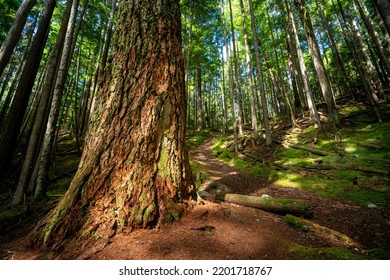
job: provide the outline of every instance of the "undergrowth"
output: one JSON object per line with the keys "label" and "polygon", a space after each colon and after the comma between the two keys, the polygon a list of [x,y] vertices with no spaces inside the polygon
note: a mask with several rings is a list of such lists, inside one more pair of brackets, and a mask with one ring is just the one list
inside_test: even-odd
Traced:
{"label": "undergrowth", "polygon": [[[242,170],[269,183],[291,188],[297,188],[312,191],[319,194],[336,198],[345,199],[360,205],[373,205],[383,210],[390,210],[390,181],[389,177],[390,163],[390,123],[386,122],[380,123],[367,123],[366,122],[344,122],[342,128],[335,132],[319,132],[312,126],[286,131],[273,132],[278,135],[280,141],[326,152],[328,156],[320,156],[305,150],[274,144],[272,156],[267,158],[262,157],[261,146],[248,149],[240,147],[241,154],[235,158],[233,151],[232,136],[221,135],[215,139],[212,149],[214,155],[220,160],[232,166]],[[247,156],[251,152],[257,154],[256,160]],[[345,109],[348,113],[353,114],[358,111]]]}

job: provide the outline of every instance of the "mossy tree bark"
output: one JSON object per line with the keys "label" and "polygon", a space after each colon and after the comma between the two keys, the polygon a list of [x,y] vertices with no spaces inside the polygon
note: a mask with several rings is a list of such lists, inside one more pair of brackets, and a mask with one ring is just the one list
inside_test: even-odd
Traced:
{"label": "mossy tree bark", "polygon": [[149,1],[122,0],[118,10],[118,23],[112,41],[112,62],[106,68],[101,85],[100,93],[96,96],[96,103],[86,139],[80,164],[68,191],[54,210],[35,229],[33,239],[34,244],[47,249],[58,249],[67,242],[77,244],[98,238],[110,238],[120,230],[128,230],[158,226],[161,222],[177,220],[187,209],[194,193],[193,182],[185,142],[186,99],[181,41],[180,9],[178,0]]}

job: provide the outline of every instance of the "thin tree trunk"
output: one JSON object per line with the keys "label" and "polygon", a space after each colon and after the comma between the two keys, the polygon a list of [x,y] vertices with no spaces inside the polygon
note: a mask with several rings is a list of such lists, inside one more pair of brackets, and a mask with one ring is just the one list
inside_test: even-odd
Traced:
{"label": "thin tree trunk", "polygon": [[343,61],[341,58],[337,43],[336,43],[332,29],[327,19],[326,19],[322,8],[320,4],[319,6],[318,4],[321,21],[324,26],[328,36],[330,47],[331,47],[336,66],[340,73],[342,78],[342,80],[345,84],[343,87],[345,92],[349,94],[353,99],[354,97],[354,89],[350,81],[350,79],[348,75]]}
{"label": "thin tree trunk", "polygon": [[309,52],[313,61],[314,67],[319,81],[322,94],[326,104],[329,117],[330,121],[332,125],[337,127],[340,125],[340,121],[337,110],[336,105],[334,98],[332,94],[331,88],[325,69],[324,65],[315,35],[310,16],[310,12],[306,6],[305,0],[294,0],[300,16],[302,23],[303,21],[305,33],[308,44]]}
{"label": "thin tree trunk", "polygon": [[363,9],[361,2],[358,0],[354,0],[354,7],[358,10],[363,21],[367,29],[370,36],[371,40],[374,44],[375,48],[375,51],[378,55],[381,64],[385,69],[386,71],[384,76],[386,84],[387,85],[389,84],[390,70],[390,65],[389,58],[387,58],[383,51],[383,47],[381,45],[379,38],[379,36],[375,29],[371,20],[368,16],[368,12],[367,9]]}
{"label": "thin tree trunk", "polygon": [[385,44],[389,53],[390,53],[390,31],[388,31],[382,18],[377,6],[375,5],[374,0],[370,0],[371,3],[375,12],[376,17],[379,23],[380,28],[385,39],[386,43],[387,44]]}
{"label": "thin tree trunk", "polygon": [[222,107],[223,105],[222,112],[223,115],[222,120],[222,133],[225,134],[226,134],[227,128],[227,106],[226,97],[225,78],[225,74],[224,63],[223,50],[223,46],[221,46],[221,63],[222,81]]}
{"label": "thin tree trunk", "polygon": [[111,43],[113,27],[113,23],[116,11],[116,4],[117,6],[116,0],[111,0],[111,5],[112,3],[111,9],[110,16],[107,29],[106,37],[103,49],[102,61],[102,65],[101,68],[104,69],[105,69],[107,62],[108,55],[110,43]]}
{"label": "thin tree trunk", "polygon": [[15,19],[13,24],[10,29],[7,36],[2,45],[0,49],[0,76],[2,76],[4,70],[9,62],[15,47],[19,40],[26,22],[28,16],[33,7],[37,1],[35,0],[24,0],[18,9],[16,13]]}
{"label": "thin tree trunk", "polygon": [[276,48],[274,32],[273,31],[273,26],[269,16],[269,12],[267,12],[267,19],[270,30],[273,48],[275,57],[277,74],[278,74],[278,86],[280,95],[279,97],[282,101],[283,102],[281,110],[286,111],[290,118],[290,119],[292,126],[296,126],[296,123],[294,113],[290,102],[288,98],[286,89],[281,69],[279,62],[279,56]]}
{"label": "thin tree trunk", "polygon": [[[305,63],[297,31],[292,10],[290,4],[289,0],[285,0],[289,18],[289,23],[294,37],[296,48],[298,58],[299,62],[301,75],[303,83],[310,114],[311,119],[314,120],[319,129],[321,127],[320,120],[316,106],[314,100],[312,91],[309,84],[309,80]],[[288,30],[285,32],[289,32]]]}
{"label": "thin tree trunk", "polygon": [[200,62],[198,62],[196,70],[197,78],[197,130],[202,130],[204,127],[204,115],[203,106],[202,87],[202,75]]}
{"label": "thin tree trunk", "polygon": [[235,32],[234,27],[233,17],[233,13],[231,4],[231,0],[228,0],[229,5],[231,30],[232,40],[233,57],[234,69],[234,75],[236,82],[237,95],[238,115],[238,131],[239,135],[243,135],[243,119],[242,100],[242,91],[241,82],[239,77],[238,60],[238,56],[236,48]]}
{"label": "thin tree trunk", "polygon": [[259,138],[259,134],[258,130],[257,119],[255,103],[255,98],[253,85],[253,81],[251,68],[250,49],[248,38],[246,22],[246,16],[244,7],[243,0],[240,0],[240,4],[242,16],[243,28],[244,38],[245,42],[246,56],[246,64],[247,68],[249,85],[250,95],[251,120],[252,124],[253,134],[254,139],[256,143]]}
{"label": "thin tree trunk", "polygon": [[[0,102],[2,101],[5,91],[10,80],[15,71],[15,68],[10,66],[7,72],[6,78],[5,76],[2,86],[2,88],[0,94]],[[1,125],[1,118],[0,120],[0,127]],[[1,106],[0,108],[2,108]]]}
{"label": "thin tree trunk", "polygon": [[232,70],[230,56],[229,44],[228,40],[226,27],[224,19],[225,17],[224,9],[223,5],[223,1],[221,2],[222,12],[222,17],[223,23],[222,21],[224,36],[225,47],[226,53],[226,58],[228,65],[228,71],[229,89],[231,106],[232,120],[233,127],[234,145],[234,155],[237,156],[238,154],[237,131],[237,129],[236,112],[234,98],[234,87],[233,83]]}
{"label": "thin tree trunk", "polygon": [[265,135],[266,145],[268,146],[272,144],[271,132],[270,132],[268,112],[268,107],[265,94],[263,73],[261,67],[260,56],[260,52],[259,47],[260,47],[257,35],[256,26],[253,9],[252,0],[249,0],[249,7],[251,22],[251,24],[253,35],[255,52],[257,72],[258,81],[260,92],[261,102],[262,108],[263,124],[265,131]]}
{"label": "thin tree trunk", "polygon": [[390,2],[387,0],[373,0],[374,5],[376,6],[379,12],[386,27],[388,33],[390,34]]}
{"label": "thin tree trunk", "polygon": [[30,50],[27,57],[18,87],[16,91],[14,100],[7,118],[0,141],[0,170],[11,161],[14,152],[16,148],[15,141],[18,136],[22,123],[36,75],[38,71],[40,61],[42,56],[50,25],[51,18],[56,4],[56,0],[48,0],[36,34]]}
{"label": "thin tree trunk", "polygon": [[79,0],[73,0],[69,21],[64,42],[64,47],[59,66],[58,74],[55,82],[52,101],[44,139],[42,145],[41,152],[38,164],[39,168],[36,187],[34,197],[36,199],[45,195],[45,186],[47,182],[49,165],[51,157],[51,153],[53,146],[59,109],[62,96],[68,72],[72,52],[71,47],[74,34],[75,24],[79,4]]}

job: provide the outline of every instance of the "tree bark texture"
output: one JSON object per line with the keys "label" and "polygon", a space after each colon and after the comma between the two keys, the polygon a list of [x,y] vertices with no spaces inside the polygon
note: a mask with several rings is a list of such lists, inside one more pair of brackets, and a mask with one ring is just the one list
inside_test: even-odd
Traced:
{"label": "tree bark texture", "polygon": [[36,228],[33,241],[45,248],[59,249],[64,242],[85,239],[84,241],[111,238],[118,230],[153,227],[158,226],[161,222],[178,220],[188,207],[194,193],[193,182],[185,142],[186,98],[184,76],[184,67],[181,45],[181,30],[179,0],[150,1],[122,0],[118,10],[118,24],[113,37],[112,46],[113,61],[106,68],[87,135],[80,164],[68,191],[58,205]]}

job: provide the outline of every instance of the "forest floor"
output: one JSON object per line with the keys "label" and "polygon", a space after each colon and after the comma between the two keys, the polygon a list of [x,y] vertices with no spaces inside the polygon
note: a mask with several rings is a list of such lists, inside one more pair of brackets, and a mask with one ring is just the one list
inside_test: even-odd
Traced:
{"label": "forest floor", "polygon": [[[139,230],[129,233],[120,233],[114,236],[108,245],[94,250],[81,250],[65,257],[73,259],[178,259],[182,260],[207,259],[390,259],[390,187],[388,173],[390,169],[390,145],[389,106],[384,106],[381,112],[385,122],[378,124],[373,121],[362,104],[356,104],[342,109],[343,125],[339,131],[320,134],[302,118],[297,128],[293,128],[284,121],[274,122],[272,131],[275,142],[270,148],[260,143],[255,144],[248,132],[239,138],[240,157],[235,158],[232,153],[232,137],[209,131],[189,133],[190,158],[198,189],[209,195],[206,199],[200,198],[192,210],[178,222],[164,225],[157,230]],[[292,223],[286,216],[250,207],[242,206],[214,199],[215,195],[227,193],[295,199],[309,203],[313,215],[311,218],[295,217]],[[0,259],[32,259],[53,258],[27,248],[28,232],[43,212],[35,211],[35,216],[29,216],[30,226],[10,228],[0,239]],[[65,183],[60,180],[52,180],[55,186],[50,195],[57,196],[56,189],[69,183],[69,175]],[[74,156],[66,160],[71,171],[76,163],[69,164],[69,160],[75,160]],[[319,150],[323,155],[312,154]],[[27,219],[20,218],[19,224]],[[60,163],[58,168],[64,170]],[[298,145],[293,148],[287,145]]]}

